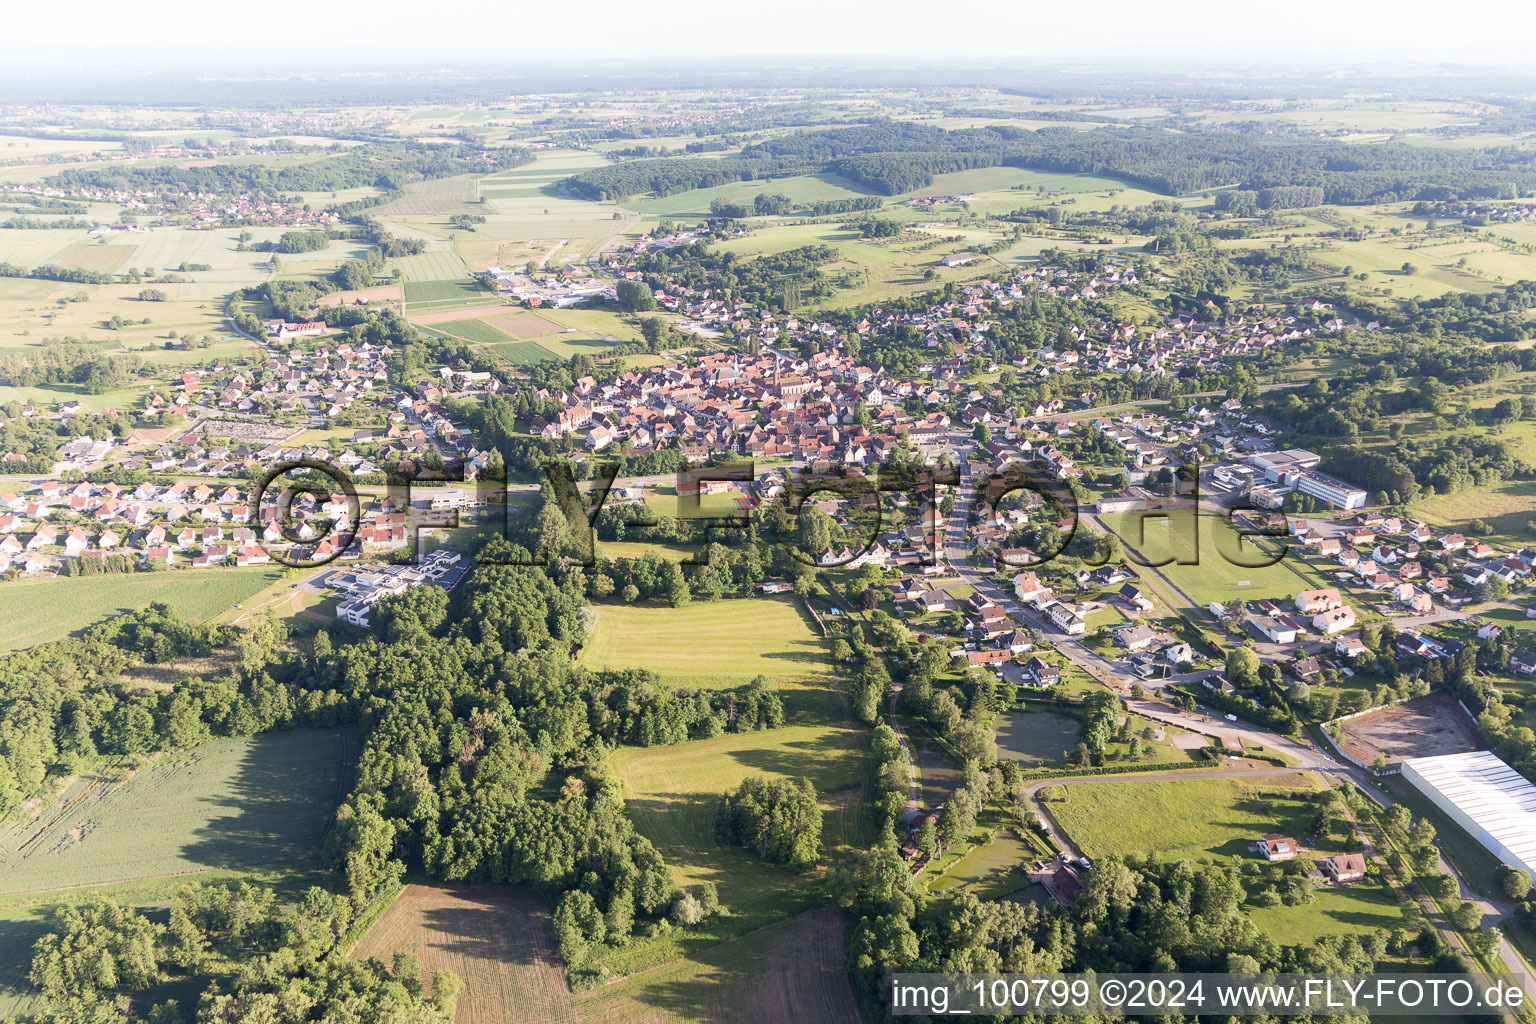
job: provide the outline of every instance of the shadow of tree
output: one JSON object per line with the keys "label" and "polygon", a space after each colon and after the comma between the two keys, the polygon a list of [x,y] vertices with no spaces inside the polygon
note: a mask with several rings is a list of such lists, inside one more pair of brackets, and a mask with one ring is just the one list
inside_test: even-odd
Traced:
{"label": "shadow of tree", "polygon": [[359,747],[357,731],[353,726],[319,730],[297,730],[264,735],[250,745],[228,790],[203,800],[229,812],[209,819],[182,848],[182,855],[192,862],[213,868],[233,869],[309,861],[320,856],[334,823],[335,811],[351,784]]}

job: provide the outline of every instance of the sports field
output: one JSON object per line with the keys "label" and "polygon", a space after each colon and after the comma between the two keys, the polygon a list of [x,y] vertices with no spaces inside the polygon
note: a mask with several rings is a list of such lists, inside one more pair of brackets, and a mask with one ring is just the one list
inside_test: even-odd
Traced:
{"label": "sports field", "polygon": [[1309,832],[1312,810],[1306,798],[1319,787],[1312,775],[1299,772],[1241,780],[1226,779],[1132,780],[1095,782],[1058,787],[1066,794],[1065,802],[1047,802],[1047,809],[1077,846],[1091,857],[1102,857],[1112,853],[1150,855],[1165,859],[1244,856],[1250,844],[1269,831],[1299,837]]}
{"label": "sports field", "polygon": [[165,754],[141,767],[129,761],[81,777],[30,821],[9,820],[0,834],[0,895],[212,870],[287,867],[318,858],[349,780],[357,746],[355,729],[281,731],[250,739],[216,739],[180,753]]}
{"label": "sports field", "polygon": [[739,686],[762,674],[779,683],[817,683],[830,677],[825,648],[793,602],[779,598],[752,598],[693,604],[677,610],[669,607],[610,604],[596,606],[598,621],[579,659],[590,668],[648,668],[673,685],[711,688]]}
{"label": "sports field", "polygon": [[278,578],[279,572],[269,567],[232,567],[21,581],[0,582],[0,620],[6,624],[0,635],[0,650],[18,649],[65,637],[117,614],[142,608],[155,601],[167,602],[181,616],[203,622],[256,593]]}
{"label": "sports field", "polygon": [[[1187,596],[1196,607],[1204,608],[1214,601],[1273,599],[1293,596],[1297,591],[1320,585],[1317,576],[1301,561],[1299,549],[1266,568],[1233,564],[1237,561],[1256,563],[1271,560],[1273,551],[1256,549],[1252,542],[1242,538],[1221,516],[1201,513],[1197,521],[1187,510],[1163,516],[1146,516],[1136,513],[1105,515],[1098,517],[1121,537],[1127,547],[1137,549],[1153,564],[1171,557],[1176,560],[1156,570]],[[1179,564],[1178,559],[1189,559],[1192,554],[1198,559],[1189,564]],[[1198,544],[1192,535],[1198,528]]]}

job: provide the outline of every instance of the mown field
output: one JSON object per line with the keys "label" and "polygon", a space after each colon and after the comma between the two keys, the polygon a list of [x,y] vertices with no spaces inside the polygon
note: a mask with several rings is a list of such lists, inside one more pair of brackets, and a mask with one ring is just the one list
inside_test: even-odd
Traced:
{"label": "mown field", "polygon": [[40,891],[176,874],[291,866],[319,859],[337,807],[348,785],[358,742],[355,729],[281,731],[250,739],[216,739],[179,753],[165,754],[140,767],[130,761],[81,776],[30,820],[9,819],[0,833],[0,894]]}
{"label": "mown field", "polygon": [[[1272,556],[1241,537],[1221,516],[1200,513],[1198,520],[1198,544],[1190,537],[1195,523],[1188,511],[1167,516],[1141,516],[1138,512],[1098,517],[1121,537],[1126,546],[1139,550],[1146,559],[1155,563],[1171,557],[1176,560],[1156,569],[1201,609],[1215,601],[1272,599],[1293,596],[1297,591],[1319,585],[1317,576],[1300,560],[1299,551],[1287,555],[1274,565],[1258,568],[1234,564],[1234,560],[1253,562],[1267,561]],[[1186,565],[1176,561],[1193,556],[1198,560]]]}
{"label": "mown field", "polygon": [[694,604],[677,610],[669,607],[611,604],[597,605],[598,621],[579,659],[590,668],[648,668],[673,685],[713,688],[743,685],[761,673],[778,683],[819,683],[831,676],[823,643],[812,631],[796,605],[785,599],[753,598]]}
{"label": "mown field", "polygon": [[1074,843],[1092,858],[1113,853],[1147,855],[1167,859],[1244,856],[1250,844],[1269,831],[1300,838],[1309,831],[1312,812],[1308,798],[1318,785],[1311,775],[1299,772],[1250,779],[1124,780],[1063,786],[1065,801],[1048,801],[1047,808]]}
{"label": "mown field", "polygon": [[157,600],[169,604],[179,615],[203,622],[249,597],[277,579],[279,573],[269,567],[232,567],[8,582],[0,584],[0,619],[6,626],[0,633],[0,650],[14,650],[61,638],[118,614],[142,608]]}
{"label": "mown field", "polygon": [[1507,480],[1454,494],[1438,495],[1411,505],[1411,514],[1435,526],[1446,527],[1463,527],[1473,519],[1481,519],[1491,527],[1493,532],[1484,539],[1497,547],[1512,549],[1536,543],[1536,534],[1529,525],[1536,522],[1536,481]]}

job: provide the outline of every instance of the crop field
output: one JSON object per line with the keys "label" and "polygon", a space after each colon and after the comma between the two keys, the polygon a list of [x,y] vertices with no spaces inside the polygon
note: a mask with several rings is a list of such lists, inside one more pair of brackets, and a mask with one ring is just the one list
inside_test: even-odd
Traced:
{"label": "crop field", "polygon": [[155,601],[167,602],[179,615],[202,622],[249,597],[277,578],[278,572],[268,567],[231,567],[7,582],[0,585],[0,619],[7,624],[0,638],[0,650],[18,649],[61,638],[84,629],[114,615],[142,608]]}
{"label": "crop field", "polygon": [[841,915],[835,908],[822,908],[806,912],[707,949],[678,958],[628,978],[574,996],[574,1014],[566,1019],[588,1024],[677,1024],[706,1021],[716,1024],[760,1024],[771,1021],[858,1024],[860,1018],[853,1000],[845,964],[846,948]]}
{"label": "crop field", "polygon": [[360,301],[364,303],[398,301],[403,297],[401,287],[393,285],[384,285],[359,290],[335,292],[318,300],[319,306],[336,306],[351,305]]}
{"label": "crop field", "polygon": [[1033,767],[1045,761],[1061,758],[1063,752],[1074,749],[1081,735],[1081,724],[1075,717],[1047,711],[1037,712],[1014,712],[995,719],[994,732],[1000,755],[1018,761],[1024,768]]}
{"label": "crop field", "polygon": [[533,312],[525,311],[512,313],[492,320],[492,324],[499,329],[519,339],[534,339],[564,332],[571,329]]}
{"label": "crop field", "polygon": [[470,341],[490,345],[512,343],[512,338],[483,320],[472,318],[449,321],[435,325],[436,330]]}
{"label": "crop field", "polygon": [[786,724],[779,729],[726,735],[669,746],[620,748],[611,761],[624,783],[626,806],[638,829],[658,847],[681,885],[716,882],[723,900],[735,912],[779,913],[784,899],[807,885],[811,876],[774,866],[742,848],[722,846],[715,841],[714,823],[721,794],[753,775],[810,779],[819,794],[823,815],[823,865],[856,845],[860,831],[859,801],[866,772],[865,739],[862,728],[846,718],[840,693],[830,689],[792,691],[786,694]]}
{"label": "crop field", "polygon": [[742,685],[761,674],[778,683],[819,683],[830,675],[825,648],[792,602],[777,598],[752,598],[693,604],[683,608],[611,604],[596,606],[598,621],[579,660],[590,668],[649,668],[673,685],[712,688]]}
{"label": "crop field", "polygon": [[463,262],[450,250],[442,248],[415,255],[398,257],[394,263],[401,271],[407,283],[422,282],[467,278],[468,274]]}
{"label": "crop field", "polygon": [[357,744],[356,732],[347,729],[281,731],[250,739],[216,739],[179,753],[164,754],[139,767],[130,762],[82,776],[32,821],[9,821],[0,833],[0,895],[203,871],[286,866],[318,858],[349,780]]}
{"label": "crop field", "polygon": [[403,187],[401,197],[375,208],[372,212],[379,217],[406,216],[444,216],[456,214],[481,212],[477,201],[477,180],[468,174],[409,183]]}
{"label": "crop field", "polygon": [[503,314],[510,308],[509,304],[499,299],[495,299],[483,292],[481,297],[486,300],[481,305],[470,307],[460,307],[412,314],[411,318],[413,322],[423,325],[434,325],[451,321]]}
{"label": "crop field", "polygon": [[489,347],[491,351],[515,365],[527,365],[537,362],[561,359],[559,355],[537,342],[529,341],[508,341]]}
{"label": "crop field", "polygon": [[1478,750],[1484,747],[1478,735],[1475,723],[1447,691],[1438,691],[1402,704],[1381,708],[1344,722],[1339,726],[1344,738],[1342,750],[1366,764],[1372,763],[1378,754],[1384,754],[1390,762],[1409,757],[1424,757]]}
{"label": "crop field", "polygon": [[1064,802],[1048,802],[1046,807],[1075,844],[1092,858],[1115,853],[1132,853],[1168,859],[1244,856],[1257,837],[1270,832],[1300,837],[1309,831],[1312,814],[1308,798],[1319,786],[1311,775],[1299,772],[1244,780],[1218,779],[1103,781],[1059,787],[1067,794]]}
{"label": "crop field", "polygon": [[430,306],[447,305],[483,300],[485,292],[467,278],[457,279],[422,281],[407,281],[403,288],[406,301],[413,304],[425,303]]}
{"label": "crop field", "polygon": [[482,1024],[561,1024],[572,1019],[572,998],[554,941],[548,904],[537,897],[519,889],[487,886],[409,884],[391,906],[349,953],[355,958],[376,957],[388,964],[397,951],[417,956],[425,979],[440,969],[454,971],[465,983],[455,1014],[455,1022]]}
{"label": "crop field", "polygon": [[1137,549],[1153,563],[1170,557],[1188,558],[1193,552],[1199,561],[1189,565],[1172,562],[1156,570],[1189,598],[1194,606],[1204,608],[1213,601],[1273,599],[1293,596],[1297,591],[1318,585],[1316,575],[1302,562],[1298,554],[1289,554],[1273,565],[1257,569],[1234,564],[1232,559],[1257,562],[1273,557],[1266,551],[1258,550],[1220,516],[1201,514],[1198,519],[1198,549],[1190,535],[1194,524],[1188,512],[1146,517],[1133,513],[1099,516],[1104,523],[1120,535],[1126,546]]}

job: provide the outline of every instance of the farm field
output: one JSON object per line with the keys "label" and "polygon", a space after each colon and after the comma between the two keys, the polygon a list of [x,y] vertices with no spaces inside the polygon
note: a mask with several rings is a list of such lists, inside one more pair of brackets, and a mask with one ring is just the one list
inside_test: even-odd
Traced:
{"label": "farm field", "polygon": [[[650,218],[705,218],[710,216],[710,204],[716,200],[745,204],[750,209],[755,196],[761,193],[786,195],[792,202],[803,203],[825,200],[857,198],[872,194],[853,181],[831,173],[736,182],[660,197],[633,197],[625,201],[625,206]],[[897,200],[883,197],[888,207]]]}
{"label": "farm field", "polygon": [[202,622],[251,596],[278,578],[279,573],[269,567],[232,567],[8,582],[0,585],[0,617],[7,625],[0,639],[0,650],[14,650],[57,639],[86,628],[112,616],[140,608],[158,600],[168,604],[180,615]]}
{"label": "farm field", "polygon": [[1103,523],[1119,534],[1127,547],[1133,547],[1154,563],[1170,557],[1187,558],[1193,555],[1199,560],[1191,565],[1172,562],[1155,569],[1201,609],[1214,601],[1271,599],[1293,596],[1297,591],[1318,585],[1315,575],[1292,553],[1273,565],[1258,569],[1231,564],[1230,557],[1257,562],[1273,557],[1244,539],[1220,516],[1201,513],[1198,519],[1198,549],[1192,544],[1190,515],[1187,511],[1169,516],[1143,517],[1136,513],[1099,516]]}
{"label": "farm field", "polygon": [[350,952],[354,958],[376,957],[388,964],[397,951],[417,956],[425,979],[440,969],[454,971],[465,983],[454,1018],[460,1024],[561,1024],[572,1019],[572,998],[553,938],[548,903],[530,893],[510,887],[410,884]]}
{"label": "farm field", "polygon": [[1092,858],[1127,852],[1167,859],[1244,856],[1257,837],[1269,832],[1298,836],[1308,832],[1312,811],[1306,799],[1319,785],[1310,774],[1299,772],[1245,780],[1217,779],[1107,781],[1059,787],[1067,794],[1064,802],[1048,802],[1046,807],[1075,844]]}
{"label": "farm field", "polygon": [[83,775],[32,821],[10,820],[0,833],[0,895],[203,871],[289,867],[318,858],[349,780],[358,745],[355,729],[281,731],[250,739],[215,739],[179,753],[164,754],[139,767],[129,762]]}
{"label": "farm field", "polygon": [[846,949],[841,915],[834,907],[807,911],[783,921],[574,997],[575,1014],[567,1019],[589,1024],[667,1024],[708,1021],[717,1024],[762,1024],[769,1021],[801,1021],[822,1024],[859,1024],[845,967]]}
{"label": "farm field", "polygon": [[[947,227],[928,230],[930,238],[920,241],[909,240],[879,241],[861,239],[856,231],[831,223],[807,224],[795,223],[758,228],[749,237],[727,240],[714,247],[718,250],[745,256],[777,252],[812,245],[825,245],[837,250],[840,258],[820,268],[834,284],[842,283],[826,298],[804,302],[808,306],[841,308],[942,287],[945,283],[969,281],[997,271],[998,265],[986,257],[968,266],[946,268],[936,265],[942,256],[997,238],[993,232],[979,232],[965,243],[945,242],[945,237],[959,232]],[[935,279],[925,279],[924,272],[930,269],[935,270]]]}
{"label": "farm field", "polygon": [[794,604],[785,599],[753,598],[694,604],[678,609],[661,606],[607,604],[595,606],[598,621],[579,660],[589,668],[646,668],[656,672],[671,685],[709,688],[741,686],[760,674],[779,684],[818,684],[830,677],[825,650]]}
{"label": "farm field", "polygon": [[[447,242],[468,267],[477,271],[489,266],[552,258],[557,262],[582,259],[625,224],[626,217],[617,207],[574,198],[558,187],[560,179],[604,162],[600,154],[585,151],[553,150],[540,152],[532,164],[478,178],[469,176],[419,183],[408,188],[404,197],[380,209],[380,217],[406,234]],[[470,231],[454,228],[446,219],[455,214],[470,214],[487,218]]]}
{"label": "farm field", "polygon": [[1034,767],[1045,761],[1060,758],[1064,751],[1072,750],[1080,739],[1081,723],[1074,717],[1047,711],[1034,712],[1014,712],[996,717],[994,724],[994,733],[1000,755],[1017,761],[1025,768]]}
{"label": "farm field", "polygon": [[777,867],[740,848],[721,846],[715,841],[714,824],[720,796],[752,775],[810,779],[817,790],[823,812],[822,865],[837,859],[840,851],[857,848],[861,830],[859,800],[867,771],[863,729],[845,717],[840,694],[827,688],[786,693],[786,725],[776,730],[731,734],[669,746],[620,748],[610,760],[624,784],[627,809],[639,830],[657,846],[681,886],[713,881],[734,915],[782,916],[793,904],[788,902],[814,884],[814,876]]}

